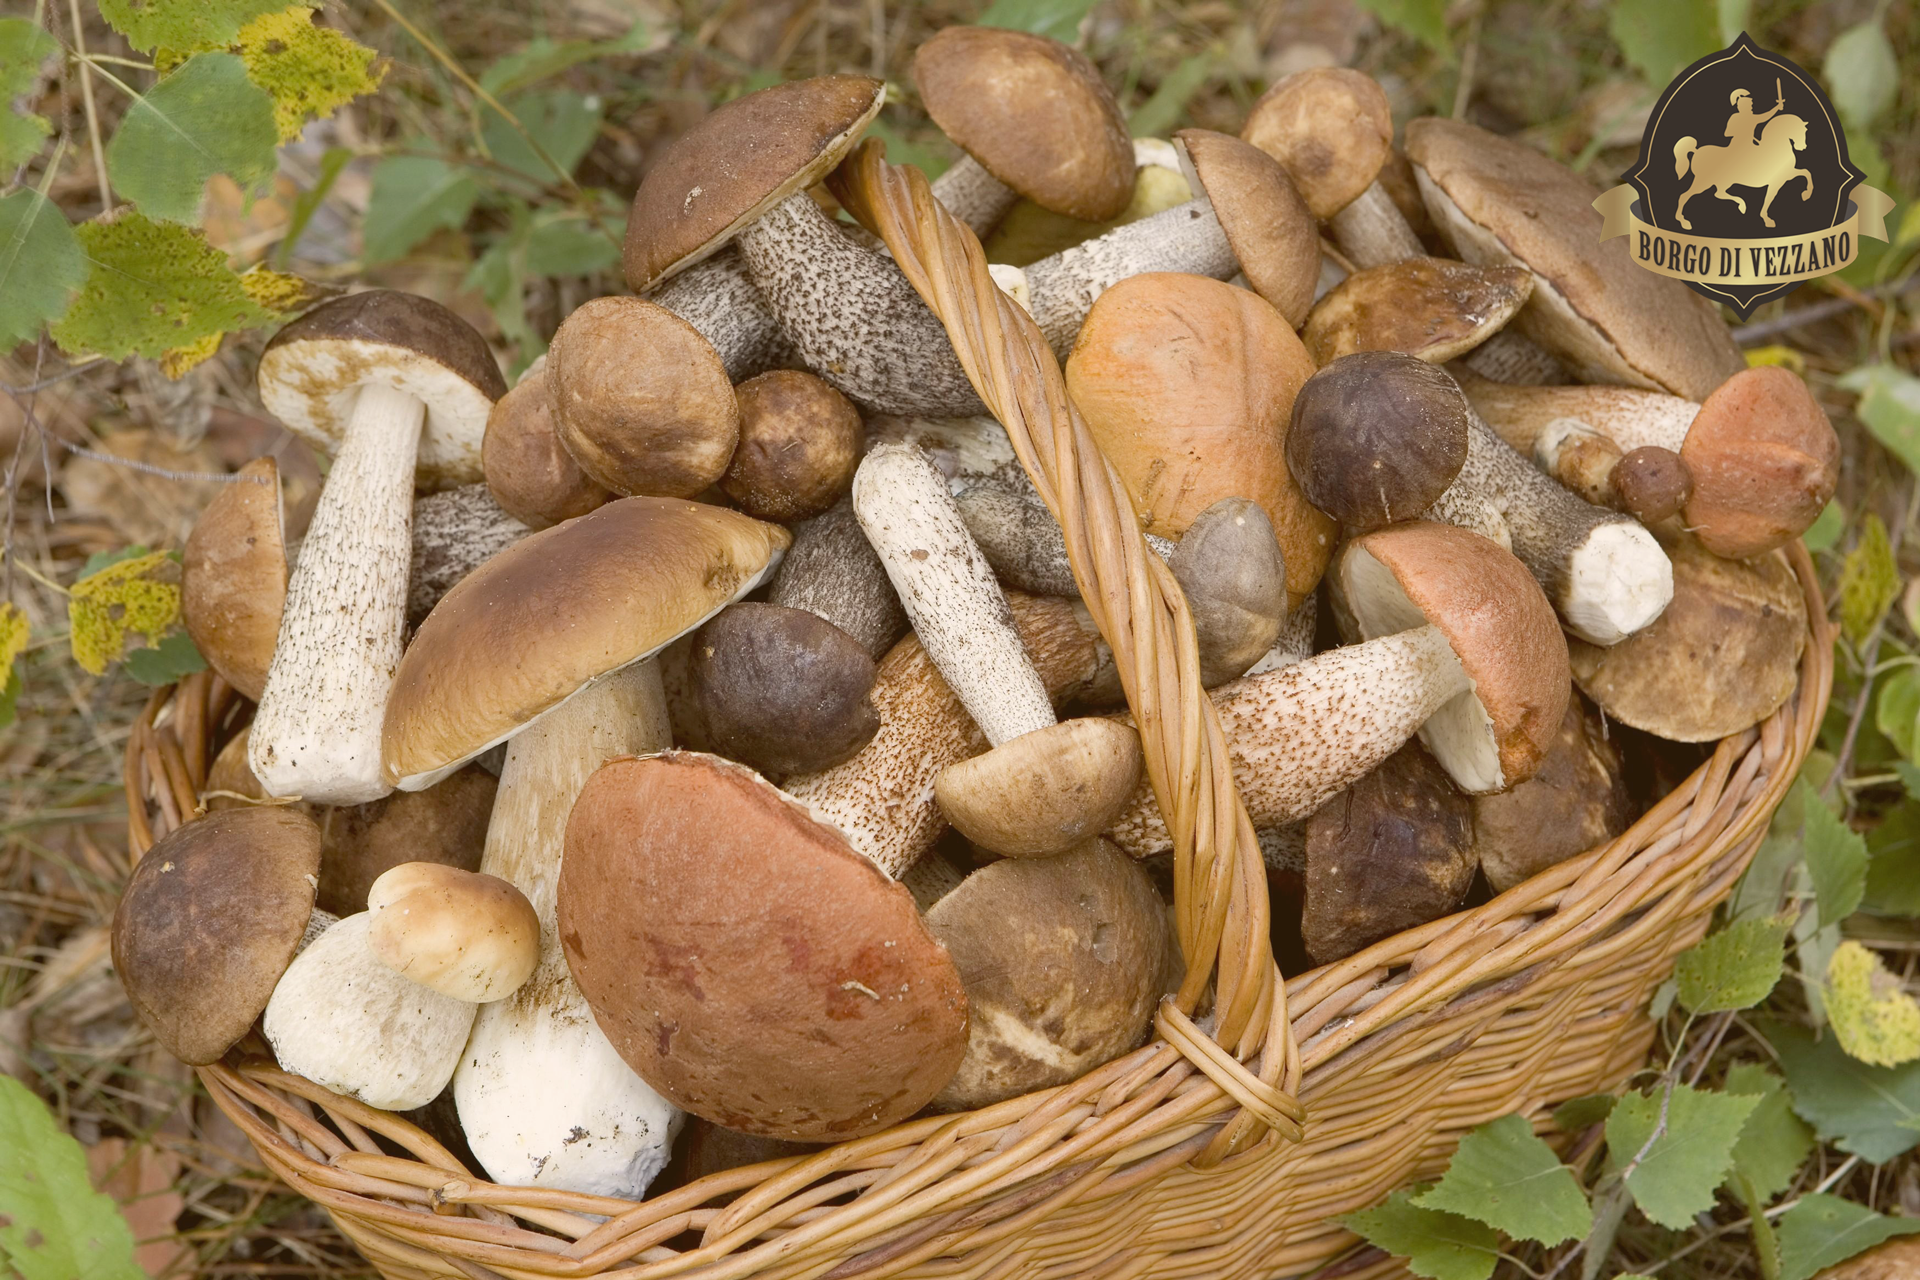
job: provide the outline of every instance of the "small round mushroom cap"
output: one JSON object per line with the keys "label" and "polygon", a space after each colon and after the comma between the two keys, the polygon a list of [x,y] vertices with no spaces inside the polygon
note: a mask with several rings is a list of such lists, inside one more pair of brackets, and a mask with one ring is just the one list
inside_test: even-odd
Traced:
{"label": "small round mushroom cap", "polygon": [[1400,351],[1436,365],[1466,353],[1504,327],[1521,309],[1533,289],[1533,273],[1520,266],[1481,267],[1445,259],[1419,257],[1360,271],[1342,281],[1314,306],[1300,335],[1310,355],[1322,367],[1344,355],[1365,351]]}
{"label": "small round mushroom cap", "polygon": [[1838,481],[1839,444],[1829,419],[1801,378],[1783,367],[1755,367],[1736,373],[1707,397],[1689,429],[1679,453],[1693,479],[1693,491],[1685,506],[1686,525],[1708,550],[1724,557],[1745,558],[1763,554],[1805,533],[1834,494]]}
{"label": "small round mushroom cap", "polygon": [[530,366],[519,382],[495,404],[487,425],[482,454],[487,486],[502,509],[531,528],[543,528],[583,514],[614,498],[615,494],[586,475],[560,442],[544,372],[547,359],[544,355]]}
{"label": "small round mushroom cap", "polygon": [[870,697],[877,666],[868,651],[838,627],[809,611],[756,602],[743,602],[727,607],[695,635],[689,661],[689,675],[712,750],[776,778],[826,769],[855,755],[878,731],[879,719]]}
{"label": "small round mushroom cap", "polygon": [[253,1027],[299,947],[312,913],[321,849],[320,833],[310,819],[282,807],[261,807],[214,813],[184,824],[155,843],[136,867],[115,912],[111,942],[114,967],[137,1014],[167,1051],[190,1065],[216,1062]]}
{"label": "small round mushroom cap", "polygon": [[1571,693],[1566,641],[1545,594],[1519,559],[1482,536],[1450,526],[1418,521],[1366,533],[1348,543],[1342,554],[1339,575],[1351,616],[1368,639],[1432,624],[1444,635],[1472,685],[1430,717],[1420,731],[1421,739],[1460,789],[1475,794],[1502,791],[1532,776],[1550,749]]}
{"label": "small round mushroom cap", "polygon": [[668,146],[648,171],[634,197],[624,245],[624,271],[628,286],[642,294],[673,274],[706,258],[784,198],[817,182],[839,163],[884,104],[885,83],[862,76],[831,75],[784,83],[743,96],[718,108]]}
{"label": "small round mushroom cap", "polygon": [[948,949],[966,989],[970,1013],[966,1054],[952,1079],[933,1101],[938,1110],[971,1110],[1070,1081],[1137,1046],[1145,1039],[1160,992],[1160,971],[1170,942],[1167,913],[1145,869],[1105,840],[1097,839],[1057,858],[1001,860],[972,873],[926,912],[926,926]]}
{"label": "small round mushroom cap", "polygon": [[184,625],[195,646],[224,681],[255,702],[263,694],[284,608],[288,571],[277,463],[268,455],[247,463],[207,506],[185,542],[181,573],[181,608]]}
{"label": "small round mushroom cap", "polygon": [[1286,455],[1293,476],[1308,500],[1351,530],[1363,531],[1414,518],[1429,509],[1452,485],[1466,459],[1472,409],[1456,383],[1440,367],[1397,352],[1364,352],[1337,358],[1307,381],[1294,401]]}
{"label": "small round mushroom cap", "polygon": [[1142,754],[1136,730],[1115,720],[1079,717],[1016,737],[982,754],[946,767],[935,780],[935,793],[942,812],[956,829],[987,851],[1010,857],[1046,857],[1065,851],[1107,829],[1134,793],[1142,772]]}
{"label": "small round mushroom cap", "polygon": [[1678,514],[1686,505],[1693,491],[1691,471],[1677,453],[1657,445],[1644,445],[1624,453],[1610,472],[1610,483],[1622,509],[1644,524],[1656,524]]}
{"label": "small round mushroom cap", "polygon": [[848,493],[859,459],[863,428],[857,409],[840,392],[813,374],[795,370],[774,370],[746,380],[734,388],[740,412],[739,441],[719,487],[751,516],[785,524],[820,514]]}
{"label": "small round mushroom cap", "polygon": [[428,862],[412,862],[393,867],[375,880],[366,904],[372,919],[367,940],[377,959],[398,974],[444,995],[478,1004],[503,998],[518,990],[534,974],[540,955],[540,921],[531,904],[520,890],[504,879]]}
{"label": "small round mushroom cap", "polygon": [[592,680],[650,656],[760,584],[791,540],[786,530],[719,507],[678,500],[628,497],[564,524],[531,535],[493,557],[454,587],[422,624],[398,666],[383,728],[385,775],[405,791],[426,787],[546,713]]}
{"label": "small round mushroom cap", "polygon": [[360,386],[392,386],[419,399],[426,408],[415,468],[415,486],[435,491],[483,479],[481,449],[490,410],[508,389],[484,337],[451,310],[422,296],[386,290],[372,290],[327,301],[281,328],[262,352],[257,383],[265,408],[289,428],[329,454],[337,449],[352,417]]}
{"label": "small round mushroom cap", "polygon": [[1674,600],[1654,623],[1609,649],[1572,642],[1572,674],[1579,686],[1610,717],[1674,742],[1712,742],[1757,724],[1782,706],[1795,689],[1806,630],[1806,604],[1796,577],[1781,557],[1771,554],[1748,560],[1730,560],[1711,554],[1695,539],[1681,537],[1666,544],[1674,569]]}
{"label": "small round mushroom cap", "polygon": [[1361,194],[1374,180],[1391,153],[1393,130],[1391,109],[1383,90],[1371,77],[1349,68],[1317,67],[1295,73],[1275,83],[1255,104],[1241,131],[1241,138],[1280,161],[1316,219],[1327,220]]}
{"label": "small round mushroom cap", "polygon": [[1115,98],[1089,59],[1069,46],[1041,35],[989,27],[950,25],[919,46],[913,61],[913,77],[929,115],[945,134],[1000,182],[1042,207],[1077,218],[1096,221],[1118,216],[1132,197],[1135,161],[1128,129]]}
{"label": "small round mushroom cap", "polygon": [[1257,147],[1227,134],[1191,127],[1173,134],[1194,174],[1190,185],[1204,192],[1249,283],[1296,329],[1312,309],[1321,256],[1318,228],[1311,213],[1278,161]]}
{"label": "small round mushroom cap", "polygon": [[586,476],[615,493],[689,498],[713,485],[724,473],[740,438],[740,409],[719,354],[685,319],[640,297],[612,296],[595,299],[575,310],[556,331],[547,358],[546,381],[560,441]]}
{"label": "small round mushroom cap", "polygon": [[1271,523],[1258,503],[1242,498],[1226,498],[1204,510],[1183,535],[1168,561],[1192,611],[1199,641],[1202,683],[1209,688],[1240,676],[1275,647],[1288,618],[1285,566],[1274,540]]}
{"label": "small round mushroom cap", "polygon": [[1524,145],[1460,121],[1424,117],[1407,126],[1407,148],[1436,222],[1462,259],[1487,265],[1524,264],[1538,276],[1530,302],[1518,320],[1524,333],[1573,366],[1583,381],[1618,383],[1663,390],[1698,401],[1746,364],[1714,306],[1680,282],[1645,270],[1632,262],[1625,239],[1599,242],[1602,218],[1591,206],[1599,192],[1569,169]]}
{"label": "small round mushroom cap", "polygon": [[610,1042],[647,1083],[685,1110],[743,1132],[802,1141],[836,1141],[879,1131],[917,1112],[950,1080],[966,1048],[968,1001],[951,957],[923,926],[910,893],[850,848],[844,836],[749,770],[712,755],[676,751],[610,763],[593,774],[571,812],[558,893],[559,934],[572,973]]}
{"label": "small round mushroom cap", "polygon": [[1581,697],[1573,697],[1551,749],[1535,776],[1507,792],[1473,799],[1473,836],[1475,857],[1495,890],[1501,892],[1550,867],[1606,843],[1626,830],[1634,815],[1619,746],[1606,737],[1604,725]]}

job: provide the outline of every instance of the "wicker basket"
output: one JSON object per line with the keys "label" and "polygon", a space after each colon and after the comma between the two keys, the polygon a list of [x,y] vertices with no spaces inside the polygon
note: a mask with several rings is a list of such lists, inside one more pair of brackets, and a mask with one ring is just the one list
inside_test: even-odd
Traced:
{"label": "wicker basket", "polygon": [[[905,273],[947,327],[966,368],[1065,529],[1084,600],[1116,652],[1162,808],[1176,837],[1176,917],[1190,980],[1160,1011],[1153,1042],[1071,1084],[967,1114],[926,1118],[810,1155],[724,1172],[640,1203],[485,1183],[405,1119],[342,1098],[240,1050],[199,1073],[209,1092],[289,1186],[318,1203],[388,1277],[836,1277],[1283,1276],[1307,1273],[1355,1244],[1333,1219],[1440,1170],[1466,1130],[1513,1111],[1543,1126],[1556,1103],[1622,1086],[1642,1063],[1654,1036],[1647,1002],[1742,872],[1814,740],[1830,692],[1832,643],[1811,561],[1797,545],[1789,554],[1806,595],[1810,630],[1796,695],[1765,723],[1719,743],[1710,760],[1616,841],[1548,870],[1481,907],[1398,935],[1282,986],[1270,952],[1265,882],[1251,825],[1232,788],[1220,726],[1199,682],[1191,622],[1172,576],[1143,548],[1121,485],[1087,435],[1037,328],[991,285],[977,240],[940,208],[917,173],[888,166],[870,143],[831,179],[842,204],[886,241]],[[214,676],[201,674],[154,696],[132,730],[126,768],[134,855],[194,814],[214,748],[237,729],[245,704]],[[1386,1275],[1395,1264],[1367,1260],[1342,1275]]]}

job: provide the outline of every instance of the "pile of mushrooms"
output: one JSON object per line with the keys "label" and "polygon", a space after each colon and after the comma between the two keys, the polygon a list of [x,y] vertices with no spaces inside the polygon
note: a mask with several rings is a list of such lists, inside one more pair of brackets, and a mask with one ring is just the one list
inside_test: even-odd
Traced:
{"label": "pile of mushrooms", "polygon": [[[886,85],[842,74],[776,85],[721,106],[659,154],[632,200],[622,294],[581,305],[510,390],[482,336],[432,300],[373,289],[317,306],[269,343],[258,376],[267,408],[334,456],[311,526],[286,530],[273,460],[251,462],[207,509],[184,549],[185,623],[204,656],[257,710],[215,759],[198,815],[144,856],[119,907],[113,953],[136,1009],[162,1044],[191,1063],[251,1052],[377,1108],[450,1107],[483,1173],[500,1182],[639,1198],[664,1168],[705,1171],[1061,1084],[1145,1041],[1157,1001],[1183,977],[1155,862],[1172,852],[1109,649],[1080,598],[1061,529],[967,379],[943,330],[883,247],[816,192],[882,109]],[[1826,416],[1793,373],[1747,368],[1715,312],[1602,243],[1585,182],[1522,145],[1455,121],[1414,120],[1397,147],[1384,93],[1358,71],[1315,69],[1273,85],[1240,132],[1129,140],[1114,95],[1082,53],[1035,34],[952,27],[913,58],[919,100],[963,155],[932,188],[971,229],[1062,360],[1067,387],[1193,612],[1202,673],[1295,939],[1275,951],[1329,963],[1607,842],[1645,806],[1619,727],[1699,743],[1757,724],[1791,696],[1806,625],[1802,595],[1781,553],[1832,497],[1838,448]]]}

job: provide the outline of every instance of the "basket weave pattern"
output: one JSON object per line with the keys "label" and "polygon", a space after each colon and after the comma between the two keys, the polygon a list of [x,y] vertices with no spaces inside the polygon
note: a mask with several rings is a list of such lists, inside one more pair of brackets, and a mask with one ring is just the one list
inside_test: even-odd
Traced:
{"label": "basket weave pattern", "polygon": [[[322,1207],[387,1277],[769,1277],[1265,1276],[1306,1272],[1354,1243],[1331,1219],[1441,1169],[1463,1133],[1514,1110],[1539,1120],[1561,1100],[1621,1087],[1642,1062],[1654,1034],[1646,1003],[1738,878],[1814,740],[1831,685],[1831,643],[1812,563],[1796,544],[1790,556],[1807,597],[1810,631],[1797,694],[1766,723],[1721,742],[1709,761],[1616,841],[1540,874],[1484,906],[1395,936],[1283,985],[1271,957],[1266,884],[1251,824],[1233,789],[1221,728],[1200,685],[1191,619],[1171,573],[1143,547],[1123,486],[1094,446],[1036,326],[992,286],[977,240],[940,208],[917,172],[889,166],[869,143],[831,181],[845,207],[886,240],[902,270],[944,323],[972,380],[1064,529],[1083,599],[1113,648],[1176,850],[1176,917],[1189,980],[1157,1017],[1154,1042],[1065,1086],[966,1114],[925,1118],[811,1155],[725,1172],[640,1203],[485,1183],[406,1120],[342,1098],[240,1050],[199,1075],[277,1175]],[[134,854],[194,814],[213,749],[236,729],[241,700],[213,675],[199,675],[155,696],[135,724],[126,758]]]}

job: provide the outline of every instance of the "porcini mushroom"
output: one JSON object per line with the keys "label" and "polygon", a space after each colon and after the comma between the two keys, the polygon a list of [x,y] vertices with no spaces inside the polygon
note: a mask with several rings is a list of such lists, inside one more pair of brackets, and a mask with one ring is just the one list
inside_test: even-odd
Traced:
{"label": "porcini mushroom", "polygon": [[796,370],[775,370],[742,383],[734,389],[740,412],[739,442],[718,484],[749,515],[786,524],[823,513],[848,492],[858,462],[862,431],[859,415],[846,398],[819,377]]}
{"label": "porcini mushroom", "polygon": [[205,508],[185,542],[181,573],[181,613],[189,638],[217,673],[242,694],[257,701],[264,690],[285,603],[288,569],[277,464],[270,455],[248,462]]}
{"label": "porcini mushroom", "polygon": [[1525,303],[1533,284],[1531,272],[1515,267],[1478,267],[1443,259],[1417,257],[1363,270],[1348,277],[1315,304],[1300,335],[1315,364],[1324,366],[1343,355],[1372,350],[1400,351],[1435,364],[1463,355],[1503,328]]}
{"label": "porcini mushroom", "polygon": [[479,1004],[508,997],[533,975],[540,957],[540,921],[529,901],[516,887],[499,878],[426,861],[395,865],[376,880],[368,896],[369,945],[377,959],[398,974],[451,998]]}
{"label": "porcini mushroom", "polygon": [[560,442],[545,374],[547,356],[542,355],[525,370],[517,384],[493,406],[483,441],[482,458],[488,488],[503,510],[532,528],[543,528],[588,512],[614,497],[612,491],[587,476]]}
{"label": "porcini mushroom", "polygon": [[1473,797],[1473,853],[1495,891],[1504,892],[1537,873],[1605,843],[1624,832],[1634,816],[1619,747],[1606,736],[1603,724],[1581,697],[1573,697],[1551,748],[1534,776],[1503,794]]}

